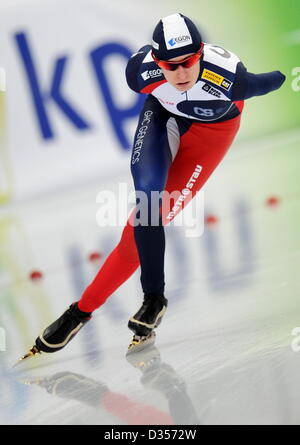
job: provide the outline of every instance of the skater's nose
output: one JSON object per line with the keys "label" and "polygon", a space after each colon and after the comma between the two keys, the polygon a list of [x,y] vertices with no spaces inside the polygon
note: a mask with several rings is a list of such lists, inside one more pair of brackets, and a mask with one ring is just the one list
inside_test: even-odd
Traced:
{"label": "skater's nose", "polygon": [[176,70],[176,72],[175,70],[176,76],[178,80],[179,81],[183,82],[183,81],[187,80],[187,72],[185,68],[180,65],[179,65]]}

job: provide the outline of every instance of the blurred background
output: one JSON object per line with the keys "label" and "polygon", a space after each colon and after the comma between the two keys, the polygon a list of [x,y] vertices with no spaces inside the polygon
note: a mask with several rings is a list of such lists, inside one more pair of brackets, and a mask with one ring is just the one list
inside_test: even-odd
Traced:
{"label": "blurred background", "polygon": [[[174,1],[33,0],[2,0],[0,6],[0,275],[0,386],[3,396],[0,402],[0,423],[117,423],[112,413],[76,417],[72,405],[63,406],[65,416],[57,416],[57,406],[50,397],[23,385],[10,370],[11,364],[31,346],[35,337],[73,301],[78,299],[121,236],[122,226],[100,228],[96,221],[98,193],[105,189],[117,192],[119,183],[124,182],[132,189],[129,164],[131,145],[139,112],[144,99],[127,88],[124,72],[128,58],[142,46],[151,42],[152,30],[161,17],[177,12],[189,16],[199,27],[206,42],[222,46],[237,54],[250,72],[257,73],[279,70],[287,76],[281,90],[246,101],[240,131],[229,153],[205,186],[205,232],[199,239],[188,239],[178,227],[167,228],[166,289],[170,303],[169,318],[160,329],[162,350],[189,386],[193,405],[204,423],[298,423],[299,397],[290,396],[296,389],[294,365],[300,356],[290,348],[293,327],[300,326],[298,273],[300,256],[299,164],[300,126],[300,4],[298,0],[234,1]],[[130,337],[126,322],[140,304],[141,292],[138,271],[110,299],[66,352],[40,358],[26,368],[34,374],[50,364],[60,370],[61,361],[67,360],[83,373],[89,372],[125,393],[141,401],[146,393],[137,390],[131,365],[121,363]],[[223,387],[218,405],[215,390],[219,381],[211,379],[220,363],[230,363],[230,373],[220,367],[223,381],[236,381],[234,397]],[[249,376],[235,380],[237,370],[250,369],[266,392],[244,392]],[[252,410],[242,411],[239,404],[241,394],[250,400]],[[42,402],[46,408],[42,417],[36,417]],[[264,370],[257,359],[260,353],[266,360]],[[185,362],[178,358],[184,348],[186,353]],[[153,395],[152,406],[162,404]],[[242,366],[231,360],[241,358]],[[251,366],[243,364],[245,355]],[[273,353],[277,359],[274,373]]]}

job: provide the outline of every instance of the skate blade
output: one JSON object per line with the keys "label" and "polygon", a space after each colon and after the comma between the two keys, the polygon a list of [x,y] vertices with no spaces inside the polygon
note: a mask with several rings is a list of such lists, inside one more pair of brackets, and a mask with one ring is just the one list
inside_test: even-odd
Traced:
{"label": "skate blade", "polygon": [[34,345],[29,351],[28,353],[27,353],[23,356],[19,358],[17,362],[13,365],[13,368],[19,365],[23,361],[33,357],[37,354],[41,354],[41,351]]}
{"label": "skate blade", "polygon": [[147,336],[143,336],[139,337],[140,336],[134,336],[131,343],[129,344],[128,349],[126,355],[138,352],[143,350],[153,345],[155,341],[156,335],[154,331],[152,333]]}

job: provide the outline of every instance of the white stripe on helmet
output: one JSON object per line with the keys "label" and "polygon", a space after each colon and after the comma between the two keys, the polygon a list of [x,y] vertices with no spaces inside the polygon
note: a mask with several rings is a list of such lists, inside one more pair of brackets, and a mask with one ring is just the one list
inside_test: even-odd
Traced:
{"label": "white stripe on helmet", "polygon": [[167,50],[177,49],[177,48],[192,44],[192,38],[189,31],[184,19],[180,14],[176,13],[162,18],[164,36]]}

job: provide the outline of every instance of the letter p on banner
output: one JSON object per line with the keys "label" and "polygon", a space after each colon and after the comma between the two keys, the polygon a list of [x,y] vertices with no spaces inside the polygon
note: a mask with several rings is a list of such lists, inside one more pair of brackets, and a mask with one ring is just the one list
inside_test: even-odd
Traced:
{"label": "letter p on banner", "polygon": [[2,352],[6,351],[6,333],[4,328],[2,327],[0,327],[0,352]]}

